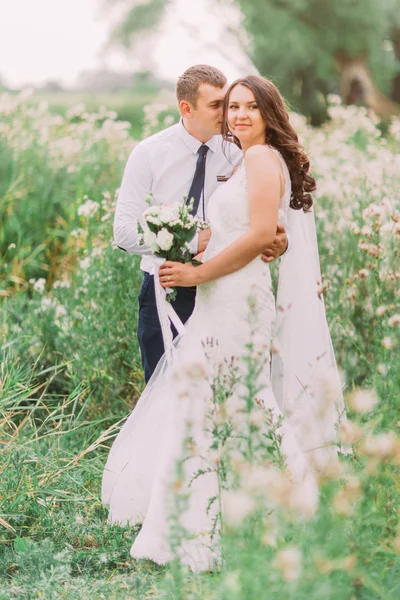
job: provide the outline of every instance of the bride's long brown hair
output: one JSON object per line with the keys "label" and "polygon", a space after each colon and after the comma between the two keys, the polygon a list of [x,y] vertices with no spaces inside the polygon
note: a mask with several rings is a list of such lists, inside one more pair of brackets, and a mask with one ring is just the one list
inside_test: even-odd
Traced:
{"label": "bride's long brown hair", "polygon": [[237,137],[232,135],[229,129],[227,116],[231,91],[239,84],[248,87],[253,93],[262,117],[266,124],[265,141],[280,152],[286,163],[290,174],[292,190],[290,205],[292,209],[303,209],[305,213],[310,209],[313,203],[311,194],[316,188],[316,183],[309,171],[310,165],[308,157],[304,149],[299,143],[297,134],[289,122],[289,116],[285,102],[274,83],[262,77],[252,75],[235,80],[229,88],[224,101],[222,134],[225,140],[233,141],[240,148],[240,142]]}

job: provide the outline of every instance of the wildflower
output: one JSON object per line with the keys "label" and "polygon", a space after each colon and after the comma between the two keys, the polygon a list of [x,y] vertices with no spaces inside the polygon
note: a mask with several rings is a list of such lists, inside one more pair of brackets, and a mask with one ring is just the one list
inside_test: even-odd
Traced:
{"label": "wildflower", "polygon": [[330,287],[330,282],[326,280],[325,281],[319,282],[317,282],[317,293],[318,297],[321,297]]}
{"label": "wildflower", "polygon": [[239,579],[239,572],[235,571],[233,572],[229,572],[225,577],[224,584],[227,589],[231,592],[235,593],[236,594],[240,592],[241,588],[241,587]]}
{"label": "wildflower", "polygon": [[236,527],[241,524],[244,519],[255,509],[255,501],[248,493],[242,490],[236,490],[234,491],[224,491],[222,494],[222,510],[223,518],[228,525],[232,527]]}
{"label": "wildflower", "polygon": [[390,458],[398,449],[398,441],[393,431],[388,432],[375,435],[368,435],[362,444],[361,450],[365,455],[377,458],[383,460]]}
{"label": "wildflower", "polygon": [[366,225],[362,227],[360,231],[361,234],[367,237],[369,237],[373,234],[371,226]]}
{"label": "wildflower", "polygon": [[385,336],[382,341],[382,346],[386,349],[390,350],[395,348],[396,344],[395,340],[389,336]]}
{"label": "wildflower", "polygon": [[36,292],[41,293],[43,293],[45,289],[46,280],[44,278],[40,278],[34,283],[33,288]]}
{"label": "wildflower", "polygon": [[388,320],[388,324],[391,328],[392,327],[396,325],[400,325],[400,314],[393,314]]}
{"label": "wildflower", "polygon": [[89,257],[87,257],[79,261],[79,265],[82,270],[86,270],[90,265],[90,261],[91,262]]}
{"label": "wildflower", "polygon": [[338,491],[333,500],[333,506],[337,513],[342,516],[348,516],[353,513],[355,506],[356,501],[359,500],[361,493],[361,485],[359,479],[354,476],[349,478],[342,489]]}
{"label": "wildflower", "polygon": [[359,425],[349,420],[341,422],[339,430],[339,436],[342,443],[346,445],[350,445],[356,443],[360,441],[362,437],[362,431]]}
{"label": "wildflower", "polygon": [[281,571],[284,578],[287,582],[292,582],[298,580],[301,574],[302,555],[299,549],[295,547],[288,547],[284,549],[277,552],[276,557],[274,561],[274,566],[278,568]]}
{"label": "wildflower", "polygon": [[88,218],[92,217],[99,209],[100,208],[98,203],[88,199],[85,203],[79,206],[78,211],[77,211],[79,216],[84,216],[82,217]]}
{"label": "wildflower", "polygon": [[70,282],[70,281],[66,279],[61,279],[63,280],[58,280],[54,282],[53,288],[55,289],[62,288],[66,288],[66,289],[70,288],[71,283]]}
{"label": "wildflower", "polygon": [[349,399],[349,404],[353,411],[359,413],[364,413],[371,412],[379,401],[376,393],[372,390],[364,390],[360,389],[352,393]]}
{"label": "wildflower", "polygon": [[54,305],[51,299],[46,296],[44,296],[41,301],[41,310],[44,311],[48,309],[48,308],[52,308]]}
{"label": "wildflower", "polygon": [[389,369],[388,366],[382,363],[380,363],[377,368],[378,371],[381,375],[386,376],[388,372]]}
{"label": "wildflower", "polygon": [[58,319],[66,315],[67,313],[66,307],[60,304],[58,304],[56,305],[55,314],[55,318]]}

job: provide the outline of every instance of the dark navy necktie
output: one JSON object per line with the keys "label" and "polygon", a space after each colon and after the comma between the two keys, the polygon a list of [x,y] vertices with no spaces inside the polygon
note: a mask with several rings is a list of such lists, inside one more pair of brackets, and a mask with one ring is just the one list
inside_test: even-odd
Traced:
{"label": "dark navy necktie", "polygon": [[193,208],[191,212],[192,215],[196,215],[197,213],[201,197],[204,190],[205,176],[205,170],[206,158],[209,147],[204,144],[199,147],[198,153],[198,157],[197,161],[196,168],[191,186],[188,194],[187,201],[188,204],[193,197],[194,199],[194,203]]}

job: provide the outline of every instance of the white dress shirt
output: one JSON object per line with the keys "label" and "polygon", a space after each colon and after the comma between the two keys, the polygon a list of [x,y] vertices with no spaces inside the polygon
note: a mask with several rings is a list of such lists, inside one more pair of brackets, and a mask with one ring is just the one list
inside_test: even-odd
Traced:
{"label": "white dress shirt", "polygon": [[[146,199],[151,198],[151,205],[167,205],[182,201],[188,194],[194,175],[198,156],[197,152],[202,143],[187,132],[182,121],[140,142],[133,150],[128,160],[122,181],[116,208],[114,224],[114,238],[117,245],[130,253],[142,255],[141,270],[151,272],[153,252],[146,246],[138,244],[137,220],[143,224],[143,214],[148,206]],[[241,151],[234,143],[224,142],[221,135],[215,135],[206,144],[209,148],[206,159],[204,192],[198,210],[198,217],[207,219],[207,206],[209,199],[217,188],[225,183],[217,180],[218,176],[229,178],[243,156]],[[192,253],[197,253],[198,235],[190,244]]]}

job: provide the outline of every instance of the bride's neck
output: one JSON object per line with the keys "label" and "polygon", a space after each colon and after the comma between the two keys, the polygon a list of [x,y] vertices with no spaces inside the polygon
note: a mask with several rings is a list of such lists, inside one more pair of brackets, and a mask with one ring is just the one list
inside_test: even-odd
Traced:
{"label": "bride's neck", "polygon": [[256,141],[252,141],[248,143],[242,143],[241,141],[241,147],[243,154],[244,155],[245,155],[248,149],[253,146],[258,145],[267,145],[265,141],[266,140],[258,140]]}

